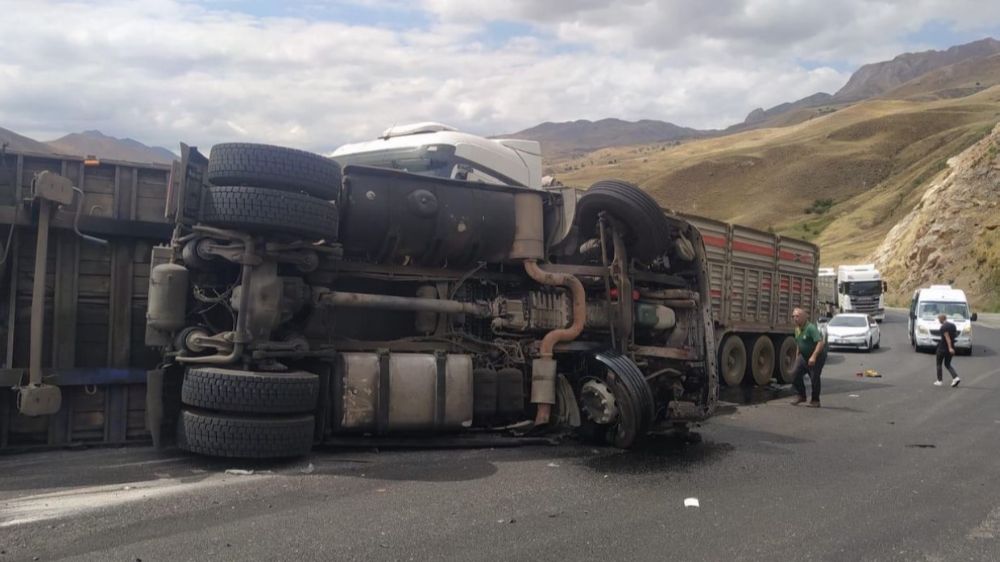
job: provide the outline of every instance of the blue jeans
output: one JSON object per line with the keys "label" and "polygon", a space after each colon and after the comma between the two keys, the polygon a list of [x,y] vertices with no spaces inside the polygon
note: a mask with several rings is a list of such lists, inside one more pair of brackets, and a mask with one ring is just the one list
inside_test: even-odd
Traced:
{"label": "blue jeans", "polygon": [[793,381],[793,385],[800,397],[805,398],[806,394],[804,379],[805,375],[809,374],[811,382],[812,397],[812,401],[817,402],[820,400],[821,385],[821,374],[826,358],[826,354],[822,353],[813,367],[809,367],[807,360],[800,355],[798,357],[793,371],[794,375]]}

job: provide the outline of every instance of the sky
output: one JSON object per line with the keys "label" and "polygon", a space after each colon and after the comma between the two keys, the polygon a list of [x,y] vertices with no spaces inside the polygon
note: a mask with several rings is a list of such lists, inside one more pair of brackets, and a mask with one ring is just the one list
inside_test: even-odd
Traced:
{"label": "sky", "polygon": [[343,143],[372,139],[391,125],[436,120],[472,133],[494,135],[519,131],[547,121],[656,119],[696,128],[721,128],[742,121],[751,110],[798,99],[820,91],[835,93],[861,64],[890,59],[904,52],[940,49],[990,36],[1000,39],[1000,2],[981,0],[617,0],[287,0],[114,0],[102,1],[0,0],[0,126],[42,141],[89,129],[175,150],[180,142],[207,147],[218,142],[264,142],[326,153]]}

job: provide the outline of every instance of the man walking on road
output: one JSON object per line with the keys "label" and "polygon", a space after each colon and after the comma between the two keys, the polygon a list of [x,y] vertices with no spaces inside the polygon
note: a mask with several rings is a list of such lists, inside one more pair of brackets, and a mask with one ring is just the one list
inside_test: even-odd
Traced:
{"label": "man walking on road", "polygon": [[957,336],[957,327],[952,323],[947,320],[947,314],[939,314],[938,319],[941,325],[940,329],[941,337],[938,343],[936,354],[936,379],[934,386],[942,386],[942,362],[951,375],[952,379],[951,386],[956,387],[960,384],[961,380],[955,370],[951,365],[951,359],[955,354],[954,343]]}
{"label": "man walking on road", "polygon": [[814,323],[808,322],[804,309],[794,308],[792,316],[796,326],[795,333],[795,338],[797,345],[797,356],[794,371],[793,385],[799,395],[791,404],[796,405],[806,401],[806,394],[804,378],[808,372],[811,382],[812,398],[807,407],[820,408],[821,374],[826,358],[824,337]]}

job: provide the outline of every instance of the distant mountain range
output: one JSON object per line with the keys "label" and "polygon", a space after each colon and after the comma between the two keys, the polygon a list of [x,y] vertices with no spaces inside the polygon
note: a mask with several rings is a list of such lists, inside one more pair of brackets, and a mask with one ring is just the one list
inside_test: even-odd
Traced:
{"label": "distant mountain range", "polygon": [[[895,97],[899,97],[894,90],[914,80],[938,70],[958,64],[977,66],[984,60],[1000,54],[1000,41],[992,38],[987,38],[941,51],[932,50],[916,53],[903,53],[890,61],[867,64],[855,71],[845,85],[833,95],[821,92],[793,102],[784,103],[766,110],[758,107],[748,115],[743,124],[729,129],[742,129],[767,123],[770,119],[797,109],[839,106],[877,97],[890,93]],[[950,76],[941,82],[953,83],[954,79]],[[979,90],[987,86],[980,84]]]}
{"label": "distant mountain range", "polygon": [[931,50],[918,53],[908,53],[897,56],[893,60],[864,65],[853,74],[844,87],[834,94],[832,101],[839,102],[857,101],[878,96],[922,75],[942,67],[974,59],[981,59],[1000,53],[1000,41],[989,37],[981,40],[962,45],[952,47],[944,51]]}
{"label": "distant mountain range", "polygon": [[164,147],[151,147],[129,138],[121,139],[106,135],[96,130],[90,130],[79,133],[73,133],[48,142],[40,142],[6,129],[0,128],[0,144],[6,144],[6,150],[27,153],[72,155],[81,157],[91,155],[102,159],[141,163],[153,163],[168,164],[178,157]]}
{"label": "distant mountain range", "polygon": [[[581,120],[557,123],[548,122],[511,134],[497,136],[541,141],[544,156],[550,162],[573,158],[603,148],[663,142],[673,142],[734,133],[750,129],[790,125],[832,112],[857,102],[883,96],[902,97],[902,93],[952,97],[974,93],[1000,82],[1000,40],[986,38],[944,50],[902,54],[889,61],[868,64],[859,68],[842,88],[834,94],[820,92],[795,101],[783,103],[768,109],[755,108],[745,120],[723,130],[700,130],[662,121],[648,119],[632,122],[615,119],[604,119],[596,121]],[[955,89],[956,74],[970,77],[967,87]],[[994,65],[998,72],[984,72],[983,67]],[[941,93],[932,89],[939,84]]]}

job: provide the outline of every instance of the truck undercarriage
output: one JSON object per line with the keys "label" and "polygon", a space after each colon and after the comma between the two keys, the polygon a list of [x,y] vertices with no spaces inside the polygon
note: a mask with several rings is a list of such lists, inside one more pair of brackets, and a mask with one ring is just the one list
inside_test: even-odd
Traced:
{"label": "truck undercarriage", "polygon": [[699,233],[681,218],[663,212],[644,191],[622,181],[599,182],[583,193],[569,188],[538,189],[431,177],[380,168],[339,165],[324,157],[262,145],[227,145],[210,159],[186,146],[167,202],[177,224],[169,246],[153,249],[146,342],[162,350],[163,364],[149,376],[154,434],[175,426],[179,446],[196,453],[238,457],[300,456],[319,442],[342,442],[346,437],[492,432],[541,432],[568,429],[619,447],[631,447],[644,435],[659,428],[682,428],[711,414],[718,391],[704,249]]}

